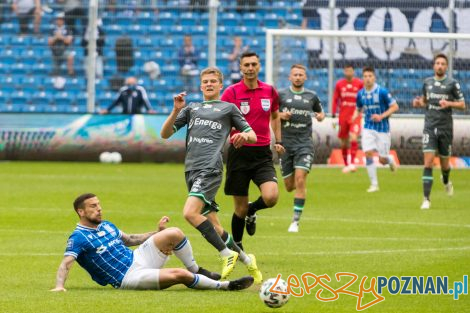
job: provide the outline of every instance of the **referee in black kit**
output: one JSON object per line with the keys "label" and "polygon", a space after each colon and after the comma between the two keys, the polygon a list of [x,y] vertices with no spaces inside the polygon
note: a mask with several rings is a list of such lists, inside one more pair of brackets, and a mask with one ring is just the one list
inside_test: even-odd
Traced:
{"label": "referee in black kit", "polygon": [[157,112],[152,108],[145,89],[141,86],[137,85],[137,81],[135,77],[130,77],[126,79],[125,86],[121,87],[119,91],[119,95],[115,101],[106,109],[99,112],[102,114],[107,114],[114,108],[119,105],[123,106],[122,107],[122,114],[141,114],[146,112],[141,111],[145,107],[147,113],[154,114]]}

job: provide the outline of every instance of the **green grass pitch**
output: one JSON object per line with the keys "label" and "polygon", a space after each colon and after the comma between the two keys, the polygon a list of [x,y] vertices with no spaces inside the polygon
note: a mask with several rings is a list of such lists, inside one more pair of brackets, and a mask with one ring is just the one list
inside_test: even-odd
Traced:
{"label": "green grass pitch", "polygon": [[[53,293],[48,290],[54,287],[56,270],[61,260],[67,238],[78,220],[71,203],[77,195],[86,192],[96,193],[102,202],[104,218],[110,220],[127,233],[139,233],[154,230],[161,215],[170,215],[170,225],[180,227],[190,239],[199,264],[212,270],[221,271],[216,251],[182,218],[182,207],[187,195],[182,165],[154,164],[124,164],[116,165],[92,163],[2,162],[0,168],[0,312],[10,313],[97,312],[272,312],[258,299],[258,285],[242,292],[194,291],[178,285],[164,291],[122,291],[100,286],[93,282],[85,271],[75,264],[66,283],[67,293]],[[286,192],[281,182],[279,203],[273,208],[260,212],[257,233],[253,238],[245,235],[244,248],[255,255],[265,279],[281,274],[286,278],[289,274],[301,275],[306,272],[329,275],[333,280],[329,285],[336,288],[343,284],[335,281],[334,275],[339,272],[350,272],[368,278],[380,276],[449,276],[449,287],[470,273],[470,171],[455,170],[450,174],[456,190],[452,198],[446,197],[437,169],[432,196],[432,208],[426,212],[419,209],[422,200],[421,169],[400,168],[396,174],[384,169],[379,170],[380,192],[367,195],[368,179],[364,168],[353,174],[343,175],[339,169],[313,168],[308,180],[308,195],[299,234],[287,233],[292,213],[293,195]],[[363,312],[470,312],[468,295],[461,295],[457,301],[450,295],[391,295],[385,291],[385,300]],[[302,298],[292,298],[277,312],[355,312],[357,298],[343,294],[334,302],[321,302],[315,298],[318,287]],[[222,224],[229,230],[232,211],[232,200],[220,190],[218,196]],[[231,277],[246,275],[246,268],[239,263]],[[180,267],[180,262],[174,256],[167,266]],[[259,195],[255,187],[251,191],[251,200]],[[359,281],[348,289],[358,292]],[[367,294],[363,302],[373,301],[373,295]],[[330,293],[324,291],[321,296],[330,297]]]}

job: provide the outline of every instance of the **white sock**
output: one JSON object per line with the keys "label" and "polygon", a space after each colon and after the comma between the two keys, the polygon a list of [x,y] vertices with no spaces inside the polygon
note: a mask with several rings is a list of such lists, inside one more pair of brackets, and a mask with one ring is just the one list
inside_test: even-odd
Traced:
{"label": "white sock", "polygon": [[251,263],[251,259],[250,258],[244,251],[240,251],[239,255],[239,259],[246,265],[249,265]]}
{"label": "white sock", "polygon": [[181,242],[176,245],[173,251],[176,257],[180,259],[188,270],[193,273],[196,273],[199,269],[199,267],[196,262],[193,256],[193,253],[192,248],[190,242],[187,238],[188,237],[184,237],[184,238]]}
{"label": "white sock", "polygon": [[188,287],[187,285],[188,288],[201,289],[227,289],[228,287],[229,282],[227,281],[223,281],[221,282],[213,280],[203,275],[198,274],[194,274],[194,280]]}
{"label": "white sock", "polygon": [[232,255],[232,250],[231,250],[226,247],[227,248],[222,249],[224,250],[219,251],[221,257],[227,257],[231,255]]}
{"label": "white sock", "polygon": [[369,178],[371,182],[371,185],[375,185],[376,186],[378,185],[377,172],[376,166],[374,162],[370,163],[372,164],[367,164],[366,166]]}

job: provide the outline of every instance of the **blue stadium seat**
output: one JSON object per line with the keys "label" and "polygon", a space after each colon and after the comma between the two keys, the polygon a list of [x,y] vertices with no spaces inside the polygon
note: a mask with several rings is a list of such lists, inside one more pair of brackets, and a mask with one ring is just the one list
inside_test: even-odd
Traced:
{"label": "blue stadium seat", "polygon": [[182,12],[180,16],[180,24],[183,26],[194,26],[198,25],[198,22],[199,18],[197,14],[190,12]]}
{"label": "blue stadium seat", "polygon": [[157,20],[160,25],[165,26],[171,26],[176,24],[179,23],[178,19],[178,15],[173,12],[169,11],[165,11],[167,12],[160,12],[157,17]]}
{"label": "blue stadium seat", "polygon": [[19,29],[18,28],[16,23],[7,22],[0,25],[0,31],[5,34],[13,34],[17,33]]}
{"label": "blue stadium seat", "polygon": [[31,38],[28,36],[12,36],[10,40],[10,44],[13,46],[29,46],[31,43]]}
{"label": "blue stadium seat", "polygon": [[263,21],[266,28],[279,28],[279,16],[276,14],[274,13],[270,13],[272,14],[266,14]]}
{"label": "blue stadium seat", "polygon": [[227,12],[229,13],[223,13],[218,15],[218,23],[219,25],[223,25],[227,27],[234,27],[239,25],[241,20],[239,15],[235,13],[231,12]]}
{"label": "blue stadium seat", "polygon": [[258,15],[255,13],[253,12],[243,13],[241,20],[241,24],[244,26],[249,27],[257,27],[260,25],[260,21],[262,21]]}

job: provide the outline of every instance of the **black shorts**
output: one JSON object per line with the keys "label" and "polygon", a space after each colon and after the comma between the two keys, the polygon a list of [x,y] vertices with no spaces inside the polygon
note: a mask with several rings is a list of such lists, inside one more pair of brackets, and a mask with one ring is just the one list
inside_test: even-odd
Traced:
{"label": "black shorts", "polygon": [[185,173],[186,183],[189,192],[188,196],[194,196],[200,198],[205,204],[205,206],[200,214],[205,215],[213,211],[218,212],[219,209],[217,204],[215,201],[215,197],[220,186],[222,181],[222,173],[220,170],[212,169],[199,170],[189,171]]}
{"label": "black shorts", "polygon": [[422,144],[423,142],[423,152],[437,152],[442,157],[450,157],[452,153],[453,129],[440,129],[436,128],[432,129],[426,128],[423,131]]}
{"label": "black shorts", "polygon": [[263,183],[272,181],[277,183],[277,178],[273,163],[273,155],[270,146],[244,146],[239,149],[235,149],[231,144],[228,151],[227,168],[225,186],[224,190],[226,195],[243,196],[248,196],[249,186],[250,181],[253,181],[258,187]]}

